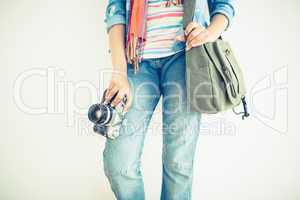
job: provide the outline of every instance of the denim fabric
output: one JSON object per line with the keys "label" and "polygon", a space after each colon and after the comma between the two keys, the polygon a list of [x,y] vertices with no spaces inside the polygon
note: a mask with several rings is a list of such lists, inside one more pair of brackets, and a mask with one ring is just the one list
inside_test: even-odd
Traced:
{"label": "denim fabric", "polygon": [[[213,17],[216,14],[222,14],[227,17],[230,24],[233,17],[235,13],[234,4],[235,0],[195,0],[196,2],[195,8],[194,17],[193,21],[198,22],[201,26],[207,27],[209,23],[209,19]],[[107,33],[111,27],[116,24],[126,24],[126,34],[128,30],[129,19],[130,13],[130,4],[131,0],[109,0],[106,8],[105,15],[105,20]],[[208,6],[209,13],[209,17],[206,11]]]}
{"label": "denim fabric", "polygon": [[[162,128],[163,132],[162,175],[161,200],[186,200],[191,199],[191,193],[193,173],[193,163],[195,150],[199,133],[201,114],[197,113],[188,112],[187,107],[185,76],[185,50],[173,55],[167,57],[150,59],[146,59],[141,62],[139,73],[135,74],[131,65],[128,65],[128,77],[133,96],[133,104],[126,114],[120,130],[120,136],[114,140],[107,140],[103,154],[104,170],[113,191],[118,200],[141,200],[145,199],[143,179],[141,173],[140,165],[145,136],[151,117],[160,98],[162,96],[163,119]],[[151,130],[150,134],[156,134],[155,130]]]}

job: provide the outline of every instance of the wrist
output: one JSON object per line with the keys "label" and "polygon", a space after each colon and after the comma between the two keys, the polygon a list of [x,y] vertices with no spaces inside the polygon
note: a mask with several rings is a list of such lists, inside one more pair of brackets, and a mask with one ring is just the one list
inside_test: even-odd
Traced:
{"label": "wrist", "polygon": [[123,74],[127,74],[127,62],[125,58],[126,57],[121,55],[117,57],[116,54],[112,59],[112,67],[113,65],[112,70],[113,72]]}
{"label": "wrist", "polygon": [[209,35],[209,40],[212,41],[214,41],[218,39],[222,33],[223,31],[223,29],[221,29],[217,27],[217,28],[212,25],[207,27],[207,32],[208,30],[210,37]]}
{"label": "wrist", "polygon": [[113,67],[113,73],[127,75],[127,65],[125,61],[124,63],[120,64],[114,64]]}
{"label": "wrist", "polygon": [[127,78],[127,70],[125,69],[116,69],[115,67],[112,71],[112,76],[114,77],[118,77],[118,78],[122,77],[123,78]]}
{"label": "wrist", "polygon": [[228,20],[227,19],[224,15],[220,14],[216,14],[212,19],[210,24],[207,28],[207,31],[209,31],[211,35],[211,39],[212,38],[215,40],[224,32],[228,24]]}

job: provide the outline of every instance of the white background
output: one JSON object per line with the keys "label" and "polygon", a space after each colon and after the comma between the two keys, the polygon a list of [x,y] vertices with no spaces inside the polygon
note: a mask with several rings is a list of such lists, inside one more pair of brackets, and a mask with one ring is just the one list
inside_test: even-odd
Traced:
{"label": "white background", "polygon": [[[94,134],[91,127],[87,127],[86,110],[90,104],[97,102],[96,93],[108,83],[100,77],[100,71],[111,67],[107,46],[107,40],[103,20],[106,1],[84,0],[0,0],[0,41],[1,111],[0,152],[0,200],[88,200],[109,200],[114,198],[103,172],[102,157],[104,138]],[[247,82],[249,105],[252,117],[244,122],[230,112],[225,114],[212,116],[203,116],[203,130],[199,140],[196,157],[193,192],[194,199],[213,200],[300,200],[300,159],[299,154],[300,148],[299,115],[299,64],[297,59],[299,55],[299,16],[300,3],[296,0],[281,1],[277,0],[251,1],[239,0],[237,4],[237,15],[231,29],[225,36],[232,44],[243,68]],[[147,199],[152,200],[159,199],[161,178],[161,148],[160,113],[161,107],[159,104],[146,139],[143,157],[143,172]],[[26,72],[30,74],[33,69],[41,75],[25,76]],[[19,88],[19,80],[24,80]],[[57,93],[57,88],[65,89]],[[54,72],[54,79],[50,78]]]}

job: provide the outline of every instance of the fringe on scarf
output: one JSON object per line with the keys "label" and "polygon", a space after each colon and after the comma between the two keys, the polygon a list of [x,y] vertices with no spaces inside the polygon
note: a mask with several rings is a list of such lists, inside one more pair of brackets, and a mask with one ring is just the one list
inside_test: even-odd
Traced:
{"label": "fringe on scarf", "polygon": [[128,42],[126,52],[127,59],[128,63],[132,64],[134,69],[134,73],[138,73],[137,72],[139,69],[139,64],[141,61],[141,54],[143,50],[143,46],[145,41],[143,38],[139,38],[134,36],[131,36],[131,40]]}
{"label": "fringe on scarf", "polygon": [[[137,72],[139,69],[139,64],[141,61],[141,57],[146,38],[135,36],[137,35],[132,34],[130,35],[129,36],[130,40],[128,41],[126,49],[126,55],[128,63],[132,64],[134,69],[134,73],[138,73]],[[183,1],[185,0],[168,0],[165,5],[167,7],[169,7],[173,5],[175,6],[183,4]],[[143,23],[147,23],[146,20],[146,16],[144,16],[144,20]],[[146,25],[144,25],[144,29],[146,29]],[[129,30],[131,30],[132,27],[131,26]],[[147,30],[142,30],[145,31]]]}

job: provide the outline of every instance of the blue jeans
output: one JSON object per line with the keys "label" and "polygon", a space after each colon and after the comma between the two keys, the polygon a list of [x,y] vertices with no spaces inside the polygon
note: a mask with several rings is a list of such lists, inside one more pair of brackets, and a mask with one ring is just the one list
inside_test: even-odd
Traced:
{"label": "blue jeans", "polygon": [[133,98],[133,104],[125,116],[120,132],[120,136],[114,140],[107,140],[103,154],[104,170],[113,191],[118,200],[141,200],[145,199],[143,180],[140,169],[141,156],[143,148],[145,135],[149,122],[161,95],[163,96],[163,100],[162,104],[163,110],[163,129],[162,178],[161,200],[186,200],[191,199],[191,192],[192,184],[194,155],[199,133],[201,114],[189,112],[187,107],[185,77],[185,50],[173,55],[167,57],[143,60],[140,64],[140,68],[137,74],[134,74],[132,66],[128,64],[128,78],[131,87]]}

